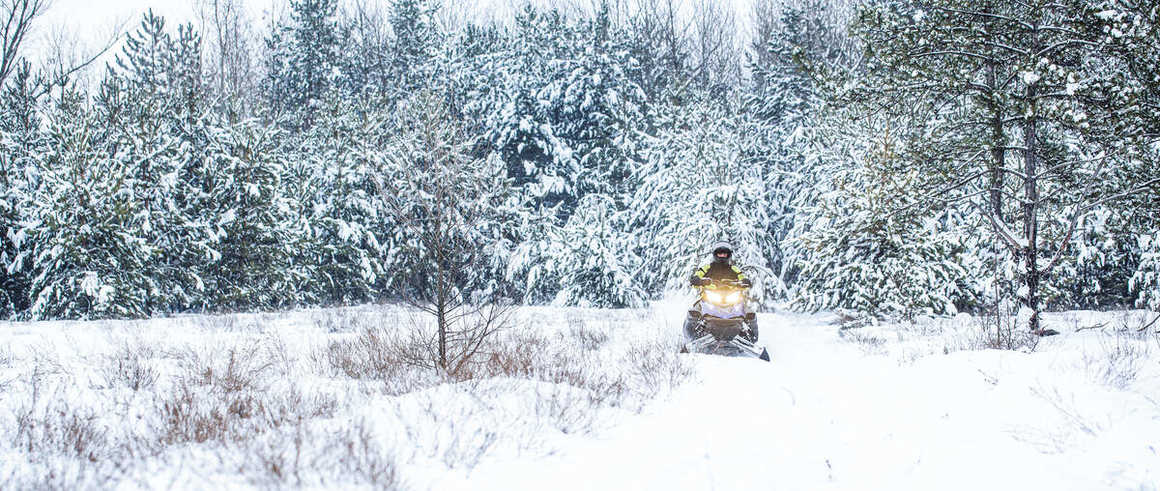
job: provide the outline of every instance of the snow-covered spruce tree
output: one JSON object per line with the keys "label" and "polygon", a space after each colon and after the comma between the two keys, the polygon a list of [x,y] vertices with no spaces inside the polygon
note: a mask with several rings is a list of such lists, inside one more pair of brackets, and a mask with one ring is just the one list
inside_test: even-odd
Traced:
{"label": "snow-covered spruce tree", "polygon": [[383,202],[393,223],[392,234],[387,240],[389,283],[399,294],[436,318],[437,336],[433,343],[433,356],[437,367],[453,372],[491,334],[492,324],[471,324],[475,314],[500,300],[503,262],[512,247],[506,239],[511,228],[507,223],[510,203],[507,180],[501,163],[496,158],[478,159],[471,154],[473,143],[462,126],[447,109],[441,96],[429,90],[423,90],[403,102],[399,108],[396,122],[398,134],[383,150],[372,155],[382,165],[377,181]]}
{"label": "snow-covered spruce tree", "polygon": [[781,287],[769,263],[769,253],[778,246],[767,232],[768,212],[772,207],[761,166],[745,158],[749,135],[738,102],[701,101],[690,107],[673,107],[664,119],[668,128],[649,144],[648,161],[639,170],[639,185],[629,208],[632,215],[632,231],[646,273],[638,278],[652,292],[687,287],[688,276],[705,261],[708,247],[717,240],[727,240],[735,244],[737,260],[756,281],[753,296],[760,301],[772,297]]}
{"label": "snow-covered spruce tree", "polygon": [[[871,93],[899,100],[943,100],[962,111],[959,118],[917,118],[928,122],[928,132],[947,135],[942,141],[963,141],[952,151],[914,161],[934,167],[923,175],[935,178],[923,194],[941,199],[959,199],[970,205],[989,226],[999,246],[1020,264],[1018,296],[1030,311],[1029,328],[1040,333],[1038,312],[1042,309],[1043,280],[1062,262],[1077,225],[1097,204],[1117,195],[1129,194],[1143,182],[1116,182],[1105,178],[1118,165],[1127,150],[1138,145],[1136,134],[1107,128],[1124,128],[1124,95],[1133,93],[1131,79],[1107,54],[1113,37],[1100,32],[1111,21],[1086,2],[1039,0],[1017,4],[968,0],[934,0],[921,2],[889,2],[868,7],[862,13],[859,28],[869,49],[870,71],[867,88]],[[1013,211],[995,203],[1005,195],[1013,197]]]}
{"label": "snow-covered spruce tree", "polygon": [[0,93],[0,274],[0,319],[12,318],[26,310],[28,306],[28,278],[26,274],[27,244],[18,233],[26,211],[25,207],[34,176],[36,159],[45,153],[45,142],[40,130],[41,123],[37,93],[42,83],[34,78],[29,64],[25,62],[18,65]]}
{"label": "snow-covered spruce tree", "polygon": [[796,249],[793,257],[800,272],[793,290],[793,305],[806,310],[849,309],[874,315],[955,314],[960,279],[965,272],[961,265],[955,235],[945,229],[938,210],[927,207],[915,191],[920,181],[918,171],[899,159],[893,147],[900,143],[889,135],[888,126],[879,126],[885,131],[870,148],[847,147],[848,156],[855,165],[841,168],[834,173],[829,188],[812,207],[802,210],[793,242]]}
{"label": "snow-covered spruce tree", "polygon": [[[1121,279],[1122,267],[1127,266],[1129,277],[1127,293],[1138,307],[1160,311],[1160,60],[1160,5],[1153,2],[1123,2],[1111,0],[1103,0],[1089,4],[1088,9],[1104,22],[1090,24],[1089,29],[1102,36],[1109,46],[1107,67],[1122,77],[1124,82],[1106,85],[1107,92],[1112,95],[1120,116],[1118,125],[1093,125],[1112,136],[1127,135],[1137,143],[1112,170],[1109,180],[1127,183],[1144,183],[1139,192],[1129,193],[1123,199],[1111,201],[1098,207],[1096,211],[1106,210],[1112,214],[1110,244],[1100,250],[1102,258],[1110,256],[1109,266],[1116,268],[1114,278]],[[1127,249],[1127,254],[1107,254],[1107,249],[1117,252]],[[1102,226],[1103,220],[1094,222]]]}
{"label": "snow-covered spruce tree", "polygon": [[27,219],[20,233],[28,243],[31,306],[28,314],[32,319],[138,317],[150,315],[149,299],[157,293],[157,284],[147,273],[149,264],[157,258],[157,249],[146,239],[148,212],[138,198],[136,181],[125,149],[110,145],[102,137],[103,120],[85,107],[83,96],[75,91],[66,91],[54,108],[47,113],[45,124],[48,151],[37,160],[38,183],[29,197]]}
{"label": "snow-covered spruce tree", "polygon": [[342,33],[338,19],[338,0],[290,0],[291,13],[288,24],[276,23],[265,41],[267,46],[266,79],[263,85],[268,106],[274,116],[283,125],[292,129],[305,129],[313,124],[314,113],[322,105],[324,98],[336,84],[335,76],[341,73],[343,62],[341,53]]}

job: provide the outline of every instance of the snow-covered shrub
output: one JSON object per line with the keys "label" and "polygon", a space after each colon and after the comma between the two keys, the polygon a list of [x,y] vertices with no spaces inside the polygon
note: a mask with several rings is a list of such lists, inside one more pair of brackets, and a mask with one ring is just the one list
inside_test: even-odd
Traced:
{"label": "snow-covered shrub", "polygon": [[563,336],[579,344],[585,351],[597,351],[610,340],[609,334],[605,331],[593,328],[589,326],[583,321],[571,322],[568,329]]}
{"label": "snow-covered shrub", "polygon": [[134,391],[149,390],[156,382],[160,373],[149,363],[148,348],[138,345],[125,344],[115,353],[106,357],[106,363],[99,369],[108,387],[125,387]]}
{"label": "snow-covered shrub", "polygon": [[1141,339],[1133,333],[1112,333],[1101,336],[1098,351],[1084,351],[1082,359],[1085,367],[1089,375],[1097,382],[1119,389],[1126,389],[1136,380],[1140,373],[1147,365],[1151,357],[1150,345],[1146,339]]}
{"label": "snow-covered shrub", "polygon": [[45,456],[63,456],[80,460],[97,461],[110,457],[112,451],[108,428],[101,425],[96,411],[71,406],[68,402],[54,400],[42,407],[35,404],[18,409],[16,413],[16,426],[15,445],[29,454]]}
{"label": "snow-covered shrub", "polygon": [[340,374],[353,379],[375,380],[383,384],[383,391],[392,394],[402,394],[435,384],[440,378],[434,373],[425,374],[423,369],[434,363],[426,346],[431,337],[424,333],[397,327],[367,326],[357,332],[355,336],[331,341],[317,356],[324,364],[324,371],[332,376]]}
{"label": "snow-covered shrub", "polygon": [[322,487],[360,487],[367,486],[373,489],[399,490],[403,485],[398,468],[399,462],[393,453],[382,445],[377,434],[366,420],[359,420],[335,430],[321,431],[311,428],[308,421],[296,421],[292,427],[266,433],[255,439],[238,443],[238,449],[244,457],[238,469],[250,486],[261,488],[277,488],[300,487],[311,485]]}

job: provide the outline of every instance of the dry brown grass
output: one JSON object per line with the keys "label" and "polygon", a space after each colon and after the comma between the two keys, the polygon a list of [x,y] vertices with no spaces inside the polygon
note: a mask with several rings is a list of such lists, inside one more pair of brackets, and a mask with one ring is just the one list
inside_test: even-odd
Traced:
{"label": "dry brown grass", "polygon": [[[646,403],[686,380],[691,372],[685,360],[663,343],[616,343],[614,328],[595,318],[560,326],[509,328],[481,338],[466,338],[453,370],[433,367],[431,327],[397,328],[399,316],[376,316],[353,310],[322,317],[320,327],[329,333],[319,344],[303,347],[243,316],[211,317],[191,326],[213,336],[194,346],[125,342],[106,355],[87,355],[78,351],[59,351],[49,343],[29,348],[24,359],[36,368],[30,377],[9,384],[20,396],[33,395],[19,410],[13,450],[30,457],[30,467],[52,474],[35,480],[22,470],[0,478],[0,489],[116,487],[139,477],[141,463],[167,459],[200,465],[217,456],[221,466],[242,465],[232,469],[249,485],[274,488],[366,486],[389,489],[402,487],[397,457],[385,442],[413,433],[417,442],[432,435],[426,428],[438,426],[439,438],[420,447],[450,467],[471,469],[498,447],[534,448],[548,429],[568,434],[588,434],[608,423],[608,412],[639,411]],[[391,425],[367,419],[336,428],[334,418],[349,417],[353,404],[370,401],[396,403],[395,395],[410,394],[434,388],[426,415],[399,414]],[[56,392],[77,379],[82,382],[69,395]],[[95,405],[66,405],[80,394]],[[509,422],[520,428],[518,436],[508,435],[508,427],[495,421]],[[92,373],[97,384],[84,385]],[[0,464],[0,475],[11,469]]]}
{"label": "dry brown grass", "polygon": [[134,391],[146,390],[153,387],[159,376],[158,371],[148,363],[152,355],[149,349],[140,345],[131,345],[126,343],[119,348],[117,352],[107,357],[104,365],[100,367],[100,372],[108,387],[126,387]]}
{"label": "dry brown grass", "polygon": [[167,445],[186,442],[241,441],[300,420],[334,416],[339,404],[335,396],[321,393],[307,394],[296,385],[283,379],[289,363],[284,344],[264,344],[255,340],[248,340],[239,345],[207,353],[190,350],[178,363],[184,370],[158,405],[163,421],[159,434],[160,441]]}

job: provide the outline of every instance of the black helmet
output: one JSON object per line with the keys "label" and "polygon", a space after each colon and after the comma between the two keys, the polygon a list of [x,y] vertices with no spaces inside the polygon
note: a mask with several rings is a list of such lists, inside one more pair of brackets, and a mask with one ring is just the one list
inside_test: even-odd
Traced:
{"label": "black helmet", "polygon": [[[713,245],[711,252],[715,261],[720,260],[728,261],[731,257],[733,253],[733,247],[728,242],[720,241]],[[719,257],[718,253],[724,253],[725,257]]]}

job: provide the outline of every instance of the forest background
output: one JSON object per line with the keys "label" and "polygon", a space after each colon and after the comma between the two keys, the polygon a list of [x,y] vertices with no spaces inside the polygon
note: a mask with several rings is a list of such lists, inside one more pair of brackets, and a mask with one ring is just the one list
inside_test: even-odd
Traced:
{"label": "forest background", "polygon": [[803,310],[841,310],[869,318],[1023,310],[1033,330],[1043,309],[1160,307],[1160,6],[1137,0],[992,1],[988,0],[759,0],[744,19],[713,1],[649,0],[521,7],[502,19],[476,21],[447,15],[456,6],[421,0],[366,1],[294,0],[265,26],[251,20],[239,0],[198,0],[201,22],[174,26],[152,13],[139,20],[98,76],[81,76],[103,48],[88,46],[32,64],[20,45],[48,4],[41,0],[4,0],[7,23],[0,73],[0,319],[139,318],[170,313],[257,310],[451,296],[460,302],[632,307],[681,287],[714,240],[732,240],[739,261],[756,280],[755,301]]}

